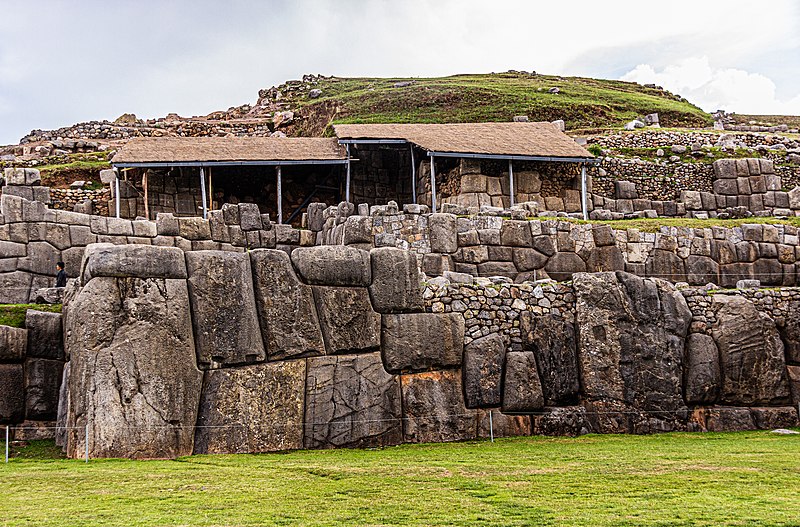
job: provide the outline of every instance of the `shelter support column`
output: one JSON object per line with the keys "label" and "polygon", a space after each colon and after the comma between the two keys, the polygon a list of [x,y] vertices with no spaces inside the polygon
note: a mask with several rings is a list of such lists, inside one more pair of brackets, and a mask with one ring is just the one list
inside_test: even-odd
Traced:
{"label": "shelter support column", "polygon": [[117,172],[115,180],[115,217],[120,219],[120,190],[119,177],[119,173]]}
{"label": "shelter support column", "polygon": [[201,192],[202,204],[203,218],[206,219],[207,217],[207,195],[204,169],[201,165],[200,170],[200,176]]}
{"label": "shelter support column", "polygon": [[280,165],[276,165],[277,189],[277,224],[283,224],[282,203],[282,169]]}
{"label": "shelter support column", "polygon": [[512,162],[510,158],[508,162],[509,182],[510,204],[513,207],[515,204],[515,199],[514,180]]}
{"label": "shelter support column", "polygon": [[411,184],[412,182],[412,203],[415,204],[417,203],[416,182],[416,168],[415,163],[414,148],[413,144],[410,144],[411,173],[412,177]]}
{"label": "shelter support column", "polygon": [[347,160],[346,165],[346,173],[345,196],[345,201],[349,203],[350,201],[350,193],[351,171],[351,159],[350,148],[349,143],[346,147]]}
{"label": "shelter support column", "polygon": [[582,162],[581,167],[581,201],[583,220],[588,220],[587,192],[587,181],[586,164]]}
{"label": "shelter support column", "polygon": [[148,174],[149,170],[145,169],[143,173],[142,179],[142,183],[144,196],[144,210],[146,219],[150,220],[149,209],[149,205],[148,182]]}
{"label": "shelter support column", "polygon": [[430,159],[430,163],[431,193],[431,198],[432,212],[437,213],[436,192],[436,186],[435,163],[435,156],[431,155]]}

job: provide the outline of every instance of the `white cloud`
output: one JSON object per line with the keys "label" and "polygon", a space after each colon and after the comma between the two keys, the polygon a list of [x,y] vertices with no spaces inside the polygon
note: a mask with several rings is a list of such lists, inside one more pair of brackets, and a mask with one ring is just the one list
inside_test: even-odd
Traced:
{"label": "white cloud", "polygon": [[787,100],[778,99],[776,95],[776,85],[770,78],[764,75],[735,68],[713,68],[707,56],[691,57],[666,66],[660,72],[648,64],[640,64],[620,78],[624,80],[638,82],[642,84],[653,83],[685,97],[708,112],[720,109],[748,114],[769,114],[800,115],[800,93]]}

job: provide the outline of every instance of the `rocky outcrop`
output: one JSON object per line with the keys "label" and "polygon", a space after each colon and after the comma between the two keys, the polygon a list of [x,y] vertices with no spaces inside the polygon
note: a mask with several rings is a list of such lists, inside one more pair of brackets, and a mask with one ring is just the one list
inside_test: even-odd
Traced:
{"label": "rocky outcrop", "polygon": [[368,355],[308,358],[308,374],[306,382],[305,448],[366,447],[391,445],[401,443],[403,439],[402,431],[400,382],[398,377],[389,374],[384,370],[379,353],[367,354]]}
{"label": "rocky outcrop", "polygon": [[748,406],[784,404],[789,401],[790,395],[785,363],[783,343],[773,320],[756,310],[754,304],[743,297],[726,295],[714,295],[712,307],[716,314],[716,323],[712,328],[712,335],[719,350],[721,378],[720,401],[725,404]]}
{"label": "rocky outcrop", "polygon": [[89,281],[66,308],[65,323],[68,329],[66,342],[71,358],[67,452],[72,457],[82,456],[85,448],[84,428],[88,423],[89,435],[88,453],[92,457],[169,458],[191,454],[202,376],[195,364],[195,349],[191,323],[188,294],[185,280],[100,277]]}
{"label": "rocky outcrop", "polygon": [[216,370],[205,371],[194,443],[194,453],[198,454],[267,452],[303,448],[303,421],[306,360],[292,360]]}
{"label": "rocky outcrop", "polygon": [[222,251],[198,251],[186,253],[186,264],[188,271],[188,288],[192,311],[192,319],[197,350],[198,363],[203,369],[260,362],[266,358],[255,304],[250,260],[247,254]]}
{"label": "rocky outcrop", "polygon": [[680,428],[688,415],[681,388],[684,339],[691,319],[691,314],[682,295],[666,282],[652,279],[642,279],[632,275],[619,273],[577,274],[574,283],[577,298],[576,317],[579,339],[578,352],[584,395],[594,417],[594,429],[603,432],[647,432]]}
{"label": "rocky outcrop", "polygon": [[254,283],[255,298],[259,316],[262,335],[270,360],[281,360],[305,356],[321,355],[325,353],[324,343],[314,302],[311,287],[302,283],[296,276],[289,257],[283,250],[258,249],[250,252]]}

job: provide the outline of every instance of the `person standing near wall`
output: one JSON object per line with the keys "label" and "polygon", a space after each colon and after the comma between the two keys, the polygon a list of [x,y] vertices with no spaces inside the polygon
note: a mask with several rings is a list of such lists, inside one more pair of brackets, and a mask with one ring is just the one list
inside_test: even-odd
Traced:
{"label": "person standing near wall", "polygon": [[63,261],[59,261],[56,265],[57,271],[55,287],[66,287],[67,281],[67,277],[66,273],[64,269],[65,265]]}

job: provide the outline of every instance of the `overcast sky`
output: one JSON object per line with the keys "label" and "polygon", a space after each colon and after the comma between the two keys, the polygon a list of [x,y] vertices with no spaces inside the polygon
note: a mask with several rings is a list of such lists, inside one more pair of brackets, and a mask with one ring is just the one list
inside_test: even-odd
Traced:
{"label": "overcast sky", "polygon": [[309,73],[343,76],[432,76],[517,69],[549,74],[576,75],[657,83],[710,111],[720,108],[741,113],[800,114],[800,1],[674,0],[670,2],[574,0],[568,2],[492,0],[294,1],[113,0],[95,1],[0,0],[0,144],[13,144],[32,129],[51,129],[87,120],[114,119],[127,111],[145,119],[175,112],[188,117],[256,101],[257,91]]}

